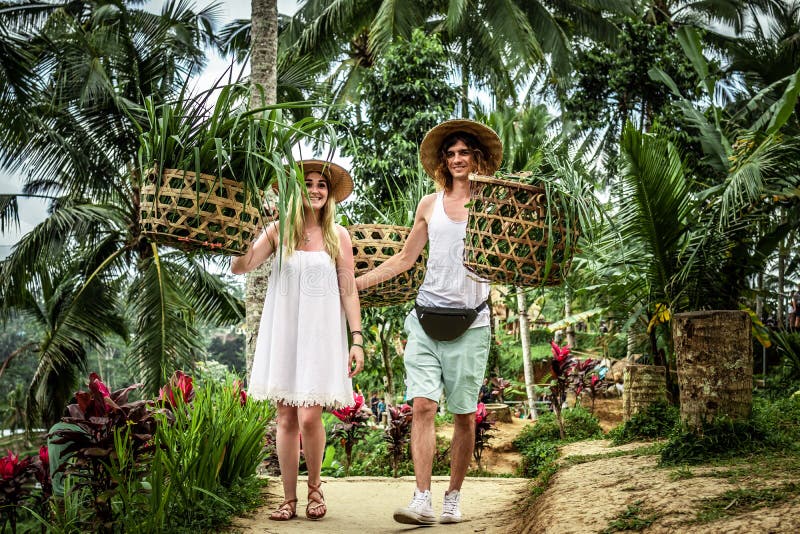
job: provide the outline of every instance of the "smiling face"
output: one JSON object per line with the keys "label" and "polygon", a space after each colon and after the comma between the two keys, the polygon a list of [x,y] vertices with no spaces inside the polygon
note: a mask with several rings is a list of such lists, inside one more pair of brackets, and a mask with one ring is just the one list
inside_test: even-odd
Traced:
{"label": "smiling face", "polygon": [[307,190],[308,196],[303,198],[304,206],[319,211],[324,207],[328,199],[329,193],[329,188],[327,180],[323,175],[317,172],[309,172],[305,177],[305,185]]}
{"label": "smiling face", "polygon": [[447,168],[454,180],[467,179],[470,173],[474,171],[475,164],[472,151],[463,140],[458,140],[445,150],[445,157]]}

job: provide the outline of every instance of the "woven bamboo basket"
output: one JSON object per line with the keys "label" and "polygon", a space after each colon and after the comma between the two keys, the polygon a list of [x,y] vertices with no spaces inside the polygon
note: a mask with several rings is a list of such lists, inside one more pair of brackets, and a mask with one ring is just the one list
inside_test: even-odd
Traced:
{"label": "woven bamboo basket", "polygon": [[245,190],[240,182],[201,173],[198,178],[194,172],[166,168],[159,174],[155,168],[149,172],[140,194],[140,208],[142,233],[155,242],[184,250],[204,250],[221,254],[241,255],[246,252],[251,242],[257,235],[260,218],[258,209],[249,200],[245,202]]}
{"label": "woven bamboo basket", "polygon": [[[352,242],[356,276],[369,272],[396,254],[402,249],[411,229],[406,227],[389,225],[371,225],[361,224],[348,227]],[[400,304],[414,299],[424,278],[426,253],[424,250],[411,269],[387,281],[359,292],[361,306],[374,307]]]}
{"label": "woven bamboo basket", "polygon": [[[541,187],[507,179],[475,175],[471,175],[471,197],[464,253],[464,264],[466,268],[481,277],[496,283],[524,286],[558,285],[568,273],[578,234],[576,221],[567,221],[556,205],[551,205],[549,217],[545,190]],[[548,242],[552,243],[550,267],[547,271]]]}

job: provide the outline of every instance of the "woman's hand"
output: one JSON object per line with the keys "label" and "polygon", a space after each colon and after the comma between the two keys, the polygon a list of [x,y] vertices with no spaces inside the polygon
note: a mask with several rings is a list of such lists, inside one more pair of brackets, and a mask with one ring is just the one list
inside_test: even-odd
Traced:
{"label": "woman's hand", "polygon": [[350,371],[348,375],[351,378],[355,376],[363,370],[364,360],[364,354],[363,347],[356,345],[350,346],[348,367]]}

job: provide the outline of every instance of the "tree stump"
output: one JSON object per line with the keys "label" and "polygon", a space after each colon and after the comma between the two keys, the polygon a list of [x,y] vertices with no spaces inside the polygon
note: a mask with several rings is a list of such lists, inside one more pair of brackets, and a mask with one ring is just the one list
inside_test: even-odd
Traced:
{"label": "tree stump", "polygon": [[736,420],[746,419],[751,415],[753,379],[752,375],[753,361],[750,317],[746,312],[735,310],[717,310],[674,314],[672,322],[672,330],[680,392],[681,420],[695,431],[702,432],[702,425],[718,416],[726,416]]}
{"label": "tree stump", "polygon": [[633,415],[643,411],[648,406],[657,402],[667,402],[665,375],[665,367],[661,366],[634,364],[629,364],[623,368],[623,421],[629,421]]}
{"label": "tree stump", "polygon": [[512,416],[510,407],[507,404],[495,403],[485,404],[485,408],[487,412],[487,417],[492,421],[510,423],[512,422]]}

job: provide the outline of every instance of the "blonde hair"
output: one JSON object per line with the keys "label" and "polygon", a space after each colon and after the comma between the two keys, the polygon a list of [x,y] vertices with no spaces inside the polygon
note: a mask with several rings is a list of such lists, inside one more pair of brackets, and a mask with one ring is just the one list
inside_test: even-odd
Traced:
{"label": "blonde hair", "polygon": [[[322,232],[324,248],[334,262],[338,259],[340,252],[340,242],[335,223],[336,200],[331,189],[330,180],[327,175],[323,175],[328,186],[328,194],[326,202],[320,211],[318,216]],[[290,237],[287,241],[286,246],[287,256],[293,254],[301,245],[305,237],[305,211],[303,205],[303,195],[298,195],[294,200],[290,222],[291,228]]]}

